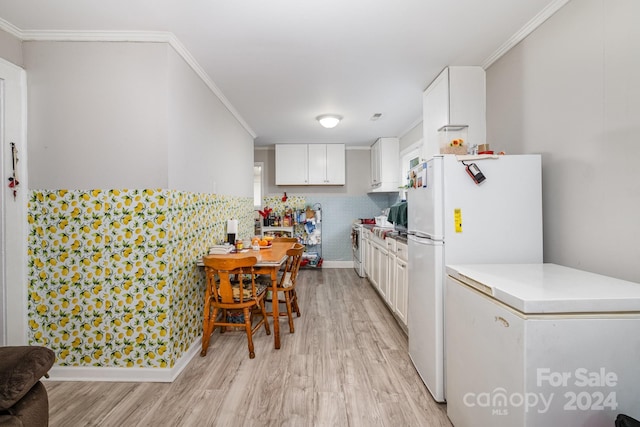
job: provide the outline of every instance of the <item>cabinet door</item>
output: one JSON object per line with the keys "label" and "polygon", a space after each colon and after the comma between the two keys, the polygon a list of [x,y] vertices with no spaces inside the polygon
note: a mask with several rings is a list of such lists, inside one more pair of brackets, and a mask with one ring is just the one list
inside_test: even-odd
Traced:
{"label": "cabinet door", "polygon": [[453,66],[445,69],[423,93],[423,149],[422,158],[428,158],[439,153],[439,137],[438,130],[444,125],[468,125],[468,142],[470,146],[486,143],[486,93],[485,70],[478,66]]}
{"label": "cabinet door", "polygon": [[326,184],[333,185],[345,185],[346,181],[346,177],[345,144],[326,144]]}
{"label": "cabinet door", "polygon": [[[449,124],[449,69],[447,68],[441,73],[425,91],[423,95],[423,150],[422,157],[427,159],[439,153],[439,146],[438,129],[445,125]],[[455,123],[458,124],[467,124],[465,123]]]}
{"label": "cabinet door", "polygon": [[387,259],[387,253],[386,248],[384,249],[378,245],[377,257],[378,279],[378,288],[381,295],[386,302],[388,302],[388,282]]}
{"label": "cabinet door", "polygon": [[396,272],[395,274],[397,283],[396,290],[396,300],[394,308],[397,316],[406,327],[407,323],[408,299],[408,273],[407,262],[398,257],[395,264]]}
{"label": "cabinet door", "polygon": [[370,277],[370,265],[369,256],[370,248],[369,241],[368,237],[365,237],[365,233],[368,233],[365,231],[363,231],[363,236],[362,240],[363,250],[362,259],[363,267],[365,274],[366,277]]}
{"label": "cabinet door", "polygon": [[371,270],[372,272],[371,277],[371,281],[374,287],[379,291],[380,287],[380,283],[379,279],[380,275],[380,271],[378,263],[379,257],[379,253],[380,251],[377,245],[372,243],[371,245],[372,253],[371,257],[372,263]]}
{"label": "cabinet door", "polygon": [[388,286],[387,301],[391,309],[394,313],[397,299],[397,272],[396,268],[397,258],[395,253],[389,252],[387,258],[387,263],[388,281],[387,279]]}
{"label": "cabinet door", "polygon": [[326,184],[327,155],[326,150],[327,144],[308,144],[308,174],[309,184],[320,185]]}
{"label": "cabinet door", "polygon": [[371,159],[371,187],[377,187],[380,183],[380,142],[378,141],[372,145],[370,153]]}
{"label": "cabinet door", "polygon": [[308,184],[308,174],[307,176],[308,165],[307,144],[276,144],[275,159],[276,166],[275,177],[276,185],[303,185]]}
{"label": "cabinet door", "polygon": [[345,178],[345,144],[308,144],[308,183],[311,185],[344,185],[346,181]]}
{"label": "cabinet door", "polygon": [[379,138],[371,148],[371,192],[393,192],[398,191],[398,184],[400,179],[399,158],[399,142],[398,138]]}
{"label": "cabinet door", "polygon": [[399,140],[396,138],[381,138],[379,141],[378,157],[379,167],[379,180],[384,184],[392,183],[393,188],[397,188],[400,176],[399,167],[399,161],[400,157],[399,150]]}
{"label": "cabinet door", "polygon": [[469,126],[467,138],[470,146],[482,144],[486,143],[486,95],[485,72],[482,67],[474,66],[455,66],[449,68],[449,116],[450,124],[465,124]]}

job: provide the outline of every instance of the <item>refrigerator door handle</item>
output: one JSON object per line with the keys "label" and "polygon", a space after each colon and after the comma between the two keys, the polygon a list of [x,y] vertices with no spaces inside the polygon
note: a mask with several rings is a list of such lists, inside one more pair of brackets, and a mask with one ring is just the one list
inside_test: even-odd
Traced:
{"label": "refrigerator door handle", "polygon": [[409,231],[408,234],[415,237],[415,238],[422,239],[434,240],[438,240],[439,239],[435,239],[433,235],[419,231],[411,230],[413,231]]}

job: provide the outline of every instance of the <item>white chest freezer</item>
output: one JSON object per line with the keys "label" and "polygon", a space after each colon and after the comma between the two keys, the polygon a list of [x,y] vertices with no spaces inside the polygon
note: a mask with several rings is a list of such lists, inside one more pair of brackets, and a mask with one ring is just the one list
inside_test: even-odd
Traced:
{"label": "white chest freezer", "polygon": [[640,419],[640,284],[625,281],[551,264],[497,264],[491,265],[448,265],[445,301],[445,330],[447,414],[455,426],[613,426],[616,415],[620,412]]}

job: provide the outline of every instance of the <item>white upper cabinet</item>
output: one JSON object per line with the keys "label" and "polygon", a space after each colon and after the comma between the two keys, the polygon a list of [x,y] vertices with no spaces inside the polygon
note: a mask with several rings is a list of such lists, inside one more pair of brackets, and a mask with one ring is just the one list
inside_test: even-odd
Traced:
{"label": "white upper cabinet", "polygon": [[345,185],[345,144],[310,144],[308,147],[308,160],[309,166],[308,171],[309,185]]}
{"label": "white upper cabinet", "polygon": [[485,72],[483,68],[478,66],[454,66],[445,68],[423,93],[423,150],[422,157],[427,159],[440,152],[438,129],[446,125],[468,125],[468,146],[486,144],[486,93]]}
{"label": "white upper cabinet", "polygon": [[276,185],[303,185],[307,184],[308,178],[307,172],[308,166],[307,144],[279,144],[275,146],[275,157],[276,169],[275,177]]}
{"label": "white upper cabinet", "polygon": [[345,165],[345,144],[276,144],[276,185],[344,185],[346,181]]}
{"label": "white upper cabinet", "polygon": [[371,147],[371,183],[369,192],[395,192],[399,191],[399,180],[400,176],[399,165],[399,138],[379,138]]}

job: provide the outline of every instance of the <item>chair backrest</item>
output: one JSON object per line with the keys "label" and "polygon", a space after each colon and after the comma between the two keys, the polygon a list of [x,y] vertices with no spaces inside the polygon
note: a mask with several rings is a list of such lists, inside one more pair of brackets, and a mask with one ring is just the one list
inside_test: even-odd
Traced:
{"label": "chair backrest", "polygon": [[[205,256],[203,260],[205,267],[207,278],[207,283],[211,290],[211,294],[214,295],[214,301],[225,303],[233,303],[238,301],[234,299],[234,295],[231,280],[231,275],[237,275],[240,281],[240,289],[244,288],[244,274],[249,274],[251,283],[251,294],[254,298],[256,294],[255,278],[253,266],[257,263],[257,257],[227,258],[211,257]],[[238,297],[241,304],[245,299],[244,292],[240,291]],[[219,277],[219,287],[216,286],[215,275]]]}
{"label": "chair backrest", "polygon": [[273,242],[278,242],[293,243],[297,243],[298,241],[298,239],[294,237],[277,237],[273,239]]}
{"label": "chair backrest", "polygon": [[297,277],[305,246],[297,242],[291,249],[287,250],[287,259],[285,263],[284,272],[280,280],[279,287],[284,288],[295,287]]}

